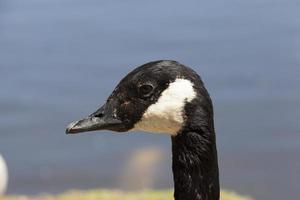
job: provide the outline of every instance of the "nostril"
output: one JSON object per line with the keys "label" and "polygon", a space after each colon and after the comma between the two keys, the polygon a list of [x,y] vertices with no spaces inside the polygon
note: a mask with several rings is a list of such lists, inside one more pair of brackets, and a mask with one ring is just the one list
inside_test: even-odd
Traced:
{"label": "nostril", "polygon": [[96,113],[98,114],[94,115],[94,117],[101,118],[104,116],[104,113]]}

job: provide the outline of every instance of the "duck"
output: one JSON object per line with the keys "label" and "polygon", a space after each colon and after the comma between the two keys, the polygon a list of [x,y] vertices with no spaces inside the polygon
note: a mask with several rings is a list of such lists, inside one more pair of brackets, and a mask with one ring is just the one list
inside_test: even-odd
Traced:
{"label": "duck", "polygon": [[219,200],[220,195],[218,162],[212,100],[200,76],[192,69],[176,61],[170,60],[159,60],[144,64],[136,68],[123,78],[115,88],[104,104],[98,109],[87,117],[69,124],[66,129],[66,134],[74,134],[92,131],[107,130],[117,132],[142,131],[152,133],[170,135],[172,145],[172,166],[174,186],[174,200]]}
{"label": "duck", "polygon": [[0,155],[0,196],[4,195],[6,191],[7,187],[8,177],[8,173],[7,166],[5,160],[1,154]]}

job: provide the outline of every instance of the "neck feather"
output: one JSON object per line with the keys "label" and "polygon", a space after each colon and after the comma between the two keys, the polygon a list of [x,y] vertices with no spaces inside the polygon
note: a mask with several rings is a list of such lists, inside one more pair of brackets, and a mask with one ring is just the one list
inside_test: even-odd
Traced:
{"label": "neck feather", "polygon": [[219,200],[219,182],[218,167],[216,146],[215,139],[215,135],[212,128],[211,131],[203,129],[196,131],[184,130],[177,134],[179,135],[172,137],[172,145],[173,161],[172,166],[174,178],[174,194],[175,200]]}

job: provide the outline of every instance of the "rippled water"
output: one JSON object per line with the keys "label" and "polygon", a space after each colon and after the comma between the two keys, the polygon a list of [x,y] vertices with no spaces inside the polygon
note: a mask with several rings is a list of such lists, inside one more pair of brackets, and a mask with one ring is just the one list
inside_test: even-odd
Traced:
{"label": "rippled water", "polygon": [[142,149],[150,149],[160,155],[151,174],[151,186],[158,188],[172,187],[170,140],[168,137],[141,133],[127,134],[93,133],[71,137],[64,134],[65,125],[73,120],[89,114],[102,104],[119,80],[133,68],[148,61],[163,59],[174,59],[194,68],[202,77],[214,101],[222,186],[261,199],[296,199],[298,195],[300,167],[300,31],[299,0],[257,0],[246,2],[231,0],[224,2],[176,1],[143,1],[49,0],[1,0],[0,6],[0,151],[6,158],[10,172],[9,193],[34,194],[44,192],[60,192],[71,188],[120,187],[124,184],[124,174],[133,163],[127,163]]}

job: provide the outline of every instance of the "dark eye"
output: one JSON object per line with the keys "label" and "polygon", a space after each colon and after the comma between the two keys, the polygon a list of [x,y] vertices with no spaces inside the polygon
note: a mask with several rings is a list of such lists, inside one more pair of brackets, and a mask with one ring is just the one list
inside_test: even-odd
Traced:
{"label": "dark eye", "polygon": [[142,96],[146,96],[150,95],[153,89],[153,86],[148,84],[144,84],[146,85],[143,85],[139,87],[139,92]]}

